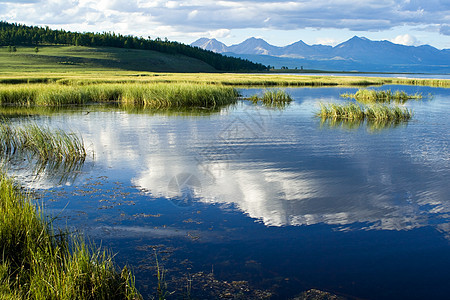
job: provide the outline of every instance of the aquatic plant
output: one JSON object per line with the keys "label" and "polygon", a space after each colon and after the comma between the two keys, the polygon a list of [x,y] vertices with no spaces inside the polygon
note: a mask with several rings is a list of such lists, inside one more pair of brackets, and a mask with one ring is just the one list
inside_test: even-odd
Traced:
{"label": "aquatic plant", "polygon": [[12,104],[24,106],[40,105],[45,106],[59,106],[73,104],[79,104],[109,102],[119,102],[157,108],[168,107],[211,107],[234,103],[239,93],[235,88],[217,85],[178,83],[173,84],[163,83],[144,84],[137,83],[114,84],[72,85],[48,84],[25,84],[0,86],[0,104]]}
{"label": "aquatic plant", "polygon": [[261,103],[265,106],[272,107],[276,107],[280,108],[284,107],[292,101],[293,101],[292,97],[284,90],[280,89],[265,89],[262,94],[261,96],[257,95],[253,95],[249,98],[247,99],[249,100],[256,104]]}
{"label": "aquatic plant", "polygon": [[74,134],[68,133],[62,130],[52,130],[47,127],[39,126],[35,124],[27,124],[22,126],[12,125],[8,120],[4,119],[0,123],[0,153],[5,156],[9,156],[24,153],[28,154],[40,161],[46,162],[52,160],[55,162],[74,162],[85,159],[86,155],[86,150],[82,138]]}
{"label": "aquatic plant", "polygon": [[393,121],[408,121],[412,116],[412,111],[406,108],[401,108],[397,106],[390,106],[375,104],[377,105],[366,106],[362,106],[355,103],[339,104],[332,103],[330,104],[320,104],[320,110],[315,114],[322,118],[346,119],[349,120],[362,120]]}
{"label": "aquatic plant", "polygon": [[368,89],[359,89],[355,94],[347,93],[341,95],[341,97],[349,98],[353,98],[360,102],[365,103],[389,103],[393,101],[397,103],[404,103],[411,99],[422,99],[422,95],[417,93],[413,95],[408,94],[403,91],[397,91],[393,92],[390,90],[383,90],[379,91]]}
{"label": "aquatic plant", "polygon": [[16,184],[2,172],[0,172],[0,253],[0,293],[3,299],[142,299],[135,287],[134,277],[126,268],[118,270],[109,254],[105,251],[95,250],[87,245],[82,239],[71,236],[64,232],[55,232],[51,225],[51,221],[43,217],[42,210],[36,207],[28,196],[22,192]]}

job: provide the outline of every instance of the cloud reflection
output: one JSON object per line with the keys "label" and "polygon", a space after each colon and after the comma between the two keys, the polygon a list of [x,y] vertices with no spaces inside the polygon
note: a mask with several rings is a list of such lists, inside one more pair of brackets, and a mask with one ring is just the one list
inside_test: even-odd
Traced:
{"label": "cloud reflection", "polygon": [[[434,226],[446,235],[450,236],[448,221],[450,210],[448,199],[449,189],[426,161],[417,162],[406,155],[390,158],[380,159],[379,149],[373,144],[377,136],[369,135],[363,131],[361,136],[351,132],[340,133],[335,131],[328,133],[338,141],[329,141],[315,131],[302,132],[304,138],[294,146],[291,137],[300,135],[295,126],[286,127],[282,135],[274,119],[267,125],[274,129],[268,135],[264,133],[247,141],[240,137],[231,143],[218,138],[221,129],[226,127],[231,118],[226,114],[219,114],[214,117],[183,118],[160,116],[91,113],[89,118],[76,123],[86,142],[91,145],[96,154],[96,167],[113,168],[117,175],[124,169],[131,175],[131,184],[140,187],[153,197],[182,197],[186,190],[180,189],[179,194],[169,183],[180,174],[192,174],[201,184],[189,191],[196,200],[204,203],[232,205],[251,217],[269,226],[279,226],[324,224],[335,225],[337,230],[406,230],[426,226]],[[218,152],[200,160],[199,153],[212,144]],[[247,143],[246,151],[238,154],[234,150],[243,143]],[[339,140],[338,134],[344,134],[345,139]],[[436,176],[435,180],[426,180],[431,176]],[[398,153],[406,153],[403,148]]]}

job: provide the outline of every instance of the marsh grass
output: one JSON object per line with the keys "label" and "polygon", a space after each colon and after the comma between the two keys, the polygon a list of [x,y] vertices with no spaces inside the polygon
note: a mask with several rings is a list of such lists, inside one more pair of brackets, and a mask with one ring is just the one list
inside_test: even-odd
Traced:
{"label": "marsh grass", "polygon": [[402,121],[406,121],[412,118],[413,112],[406,108],[401,108],[397,106],[389,106],[377,104],[366,106],[361,106],[355,103],[339,104],[332,103],[330,104],[320,104],[320,110],[315,114],[323,119],[329,118],[333,119],[356,120],[387,121],[394,122]]}
{"label": "marsh grass", "polygon": [[270,107],[283,108],[293,101],[293,100],[289,93],[282,89],[265,89],[262,93],[262,95],[254,95],[247,99],[251,101],[255,104],[260,103],[261,103],[265,106]]}
{"label": "marsh grass", "polygon": [[161,84],[145,85],[137,84],[131,85],[127,85],[122,94],[120,99],[121,103],[140,105],[145,107],[158,108],[183,107],[202,107],[206,108],[222,106],[235,103],[240,93],[234,88],[217,85],[191,84],[186,83],[172,84]]}
{"label": "marsh grass", "polygon": [[0,153],[5,156],[11,156],[25,153],[30,155],[39,161],[46,162],[50,160],[56,163],[65,163],[70,164],[79,161],[84,161],[87,155],[83,140],[82,138],[74,134],[57,129],[53,130],[47,127],[39,126],[35,124],[26,124],[21,126],[13,125],[7,120],[3,119],[0,123]]}
{"label": "marsh grass", "polygon": [[66,232],[56,232],[51,225],[51,221],[43,217],[42,211],[33,204],[28,196],[9,178],[4,173],[0,173],[0,254],[0,294],[2,299],[137,299],[141,298],[135,287],[133,275],[126,268],[118,270],[109,254],[105,251],[95,250],[78,237],[70,237]]}
{"label": "marsh grass", "polygon": [[179,83],[170,84],[164,83],[145,84],[137,83],[132,83],[120,84],[111,84],[75,85],[45,84],[24,84],[0,86],[0,104],[11,104],[23,106],[31,106],[35,105],[44,106],[61,106],[75,104],[118,102],[128,104],[133,104],[157,108],[182,107],[211,107],[235,103],[239,94],[237,90],[231,87],[226,87],[222,85],[214,85]]}
{"label": "marsh grass", "polygon": [[383,90],[379,91],[367,89],[360,89],[354,94],[347,93],[345,94],[341,94],[341,97],[349,98],[353,98],[360,102],[365,103],[389,103],[394,102],[403,104],[409,100],[413,99],[418,100],[423,98],[422,95],[417,93],[412,95],[407,93],[403,91],[397,91],[393,92],[390,90]]}

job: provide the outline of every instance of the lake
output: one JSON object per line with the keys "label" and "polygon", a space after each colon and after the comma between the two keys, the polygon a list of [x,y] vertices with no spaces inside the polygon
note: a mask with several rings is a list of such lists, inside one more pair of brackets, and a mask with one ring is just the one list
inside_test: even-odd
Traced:
{"label": "lake", "polygon": [[[321,102],[346,102],[339,95],[346,92],[356,92],[356,88],[286,88],[295,100],[284,109],[272,109],[242,101],[235,105],[215,110],[160,111],[150,110],[122,110],[114,107],[94,106],[68,109],[14,121],[44,124],[81,134],[90,154],[83,167],[63,176],[50,170],[35,177],[23,165],[10,170],[24,185],[37,191],[46,212],[56,218],[56,225],[85,234],[92,241],[116,253],[115,260],[120,265],[127,264],[134,270],[138,287],[145,296],[155,295],[156,258],[165,269],[168,291],[175,291],[174,300],[190,292],[193,298],[213,297],[205,289],[215,286],[224,298],[240,289],[245,298],[262,298],[271,294],[271,299],[288,299],[312,287],[350,297],[369,299],[447,299],[450,292],[450,154],[450,89],[408,86],[382,86],[374,89],[390,89],[423,94],[425,99],[409,101],[406,106],[414,110],[414,118],[406,123],[384,126],[363,123],[357,124],[323,122],[314,116]],[[261,89],[242,89],[244,96],[260,93]]]}

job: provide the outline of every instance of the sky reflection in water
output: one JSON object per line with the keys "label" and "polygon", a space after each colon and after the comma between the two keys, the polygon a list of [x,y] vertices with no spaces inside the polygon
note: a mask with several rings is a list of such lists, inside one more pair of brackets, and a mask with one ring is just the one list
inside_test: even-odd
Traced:
{"label": "sky reflection in water", "polygon": [[[313,116],[319,102],[340,101],[339,93],[356,91],[351,88],[287,89],[296,100],[284,110],[274,110],[243,103],[211,114],[189,115],[129,113],[118,110],[54,115],[36,120],[58,127],[80,132],[89,148],[95,155],[76,179],[55,191],[71,194],[59,203],[48,204],[48,211],[64,208],[73,221],[66,221],[69,226],[83,225],[95,236],[114,240],[128,238],[135,248],[149,240],[188,238],[189,243],[200,242],[202,246],[189,245],[193,249],[199,246],[203,253],[187,254],[194,262],[197,255],[213,264],[215,259],[224,261],[224,254],[213,255],[212,244],[225,243],[232,261],[245,254],[233,254],[232,240],[241,240],[240,247],[250,247],[251,240],[258,239],[260,250],[252,253],[268,271],[272,262],[268,256],[276,254],[286,258],[282,265],[289,263],[289,250],[304,255],[314,250],[321,260],[314,266],[308,266],[304,259],[297,258],[304,272],[318,273],[302,281],[304,287],[311,285],[366,297],[377,293],[367,278],[357,289],[347,282],[368,266],[360,262],[367,255],[377,257],[380,245],[391,244],[397,256],[388,259],[374,258],[379,264],[417,250],[413,240],[429,242],[424,256],[437,252],[442,265],[435,275],[445,279],[444,267],[450,265],[448,251],[450,235],[449,139],[450,123],[448,116],[450,105],[450,93],[444,89],[417,87],[381,87],[435,95],[432,99],[409,102],[406,106],[415,110],[414,121],[375,130],[366,124],[351,126],[323,124]],[[327,269],[323,264],[330,255],[322,251],[319,245],[351,253],[356,267],[348,267],[349,258],[340,256]],[[120,211],[113,213],[100,209],[107,204],[116,200],[123,198]],[[55,183],[42,177],[29,185],[45,189],[53,188]],[[344,271],[333,270],[345,262],[353,276],[344,273],[342,282],[333,278]],[[373,252],[364,247],[375,235],[360,233],[380,231]],[[82,185],[91,186],[90,199],[74,192]],[[385,299],[402,295],[403,282],[393,294],[377,294]],[[420,257],[420,268],[430,268],[436,262]],[[284,276],[301,277],[300,273],[286,267]],[[396,243],[404,239],[411,248],[403,249]],[[90,183],[103,176],[108,179],[96,186]],[[285,245],[281,250],[271,250],[273,242]],[[388,234],[401,231],[407,232],[408,238]],[[395,285],[394,281],[383,278],[389,290]],[[370,270],[371,276],[381,276],[382,270]],[[311,242],[309,248],[299,241],[298,237]],[[413,284],[424,279],[414,275],[414,280],[407,279]],[[124,245],[117,245],[118,249],[130,254]],[[243,90],[250,96],[258,90]],[[120,193],[113,185],[120,181]],[[324,233],[322,225],[332,226]],[[318,239],[318,233],[329,240]],[[261,275],[260,281],[271,275]],[[94,228],[102,228],[96,235]],[[311,271],[319,266],[325,269]]]}

